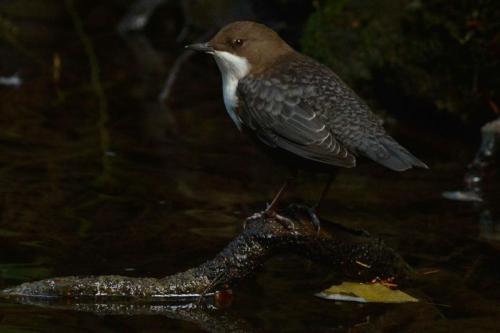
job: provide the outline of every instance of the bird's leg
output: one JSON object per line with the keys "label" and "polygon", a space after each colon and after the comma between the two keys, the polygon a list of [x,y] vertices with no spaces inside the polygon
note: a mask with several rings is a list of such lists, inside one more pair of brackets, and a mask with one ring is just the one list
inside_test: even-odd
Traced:
{"label": "bird's leg", "polygon": [[322,191],[319,199],[317,203],[313,207],[316,212],[319,212],[319,210],[321,206],[322,203],[327,196],[333,182],[336,177],[336,174],[334,173],[330,173],[326,184]]}
{"label": "bird's leg", "polygon": [[322,203],[328,194],[328,193],[335,178],[336,174],[334,173],[330,173],[329,176],[328,180],[325,186],[322,191],[319,199],[317,203],[312,207],[308,209],[308,213],[311,220],[311,222],[316,228],[318,232],[320,231],[321,223],[320,224],[320,219],[318,217],[319,210],[321,206]]}
{"label": "bird's leg", "polygon": [[293,229],[294,225],[291,220],[281,215],[276,212],[276,208],[286,189],[291,181],[291,178],[288,178],[281,187],[271,202],[266,205],[266,209],[262,212],[256,213],[246,219],[243,225],[243,229],[246,229],[248,222],[256,218],[274,218],[287,229]]}
{"label": "bird's leg", "polygon": [[292,179],[288,178],[281,187],[280,189],[273,199],[270,204],[268,204],[263,214],[265,217],[272,218],[276,219],[281,225],[287,229],[294,230],[294,223],[288,218],[277,213],[276,211],[276,207],[283,195],[285,190],[288,186],[291,180]]}
{"label": "bird's leg", "polygon": [[265,213],[270,213],[275,212],[276,207],[284,192],[284,191],[289,184],[290,180],[291,179],[287,179],[281,187],[277,193],[269,205],[268,203],[265,211]]}
{"label": "bird's leg", "polygon": [[321,227],[321,223],[317,215],[315,207],[308,207],[307,212],[308,210],[309,217],[311,222],[316,229],[319,234],[319,232]]}

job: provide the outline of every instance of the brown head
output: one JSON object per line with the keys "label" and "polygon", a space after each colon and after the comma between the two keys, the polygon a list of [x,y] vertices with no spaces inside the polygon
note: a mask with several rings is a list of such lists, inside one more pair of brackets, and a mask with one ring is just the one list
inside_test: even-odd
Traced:
{"label": "brown head", "polygon": [[221,62],[220,58],[228,54],[235,56],[239,59],[246,59],[249,65],[249,73],[258,73],[272,66],[277,59],[294,51],[276,32],[264,25],[255,22],[247,21],[237,21],[226,26],[219,31],[211,40],[206,43],[188,45],[187,48],[199,51],[203,51],[214,55],[217,62],[222,72]]}

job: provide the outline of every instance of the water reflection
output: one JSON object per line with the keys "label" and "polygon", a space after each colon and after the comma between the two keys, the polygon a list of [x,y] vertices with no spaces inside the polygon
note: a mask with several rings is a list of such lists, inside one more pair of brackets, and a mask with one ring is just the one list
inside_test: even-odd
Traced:
{"label": "water reflection", "polygon": [[95,300],[63,300],[65,301],[43,298],[15,299],[22,304],[39,307],[44,310],[63,311],[67,310],[90,313],[101,316],[161,316],[169,319],[178,320],[194,324],[199,328],[207,332],[254,332],[250,325],[244,320],[227,311],[211,303],[168,303],[146,304],[127,302],[102,302]]}
{"label": "water reflection", "polygon": [[[498,213],[498,208],[493,203],[498,199],[493,195],[489,195],[482,192],[467,190],[463,191],[449,191],[443,192],[443,196],[448,199],[464,202],[464,204],[470,203],[474,208],[477,213],[477,219],[479,228],[479,237],[489,240],[500,241],[500,217]],[[481,195],[477,194],[481,192]]]}
{"label": "water reflection", "polygon": [[496,211],[497,207],[495,204],[498,199],[498,169],[500,150],[500,117],[484,125],[481,131],[482,135],[482,139],[481,144],[472,162],[467,166],[467,170],[464,177],[464,189],[456,191],[447,191],[443,192],[443,196],[447,199],[463,202],[471,202],[478,212],[478,217],[480,237],[490,240],[500,240],[500,218]]}

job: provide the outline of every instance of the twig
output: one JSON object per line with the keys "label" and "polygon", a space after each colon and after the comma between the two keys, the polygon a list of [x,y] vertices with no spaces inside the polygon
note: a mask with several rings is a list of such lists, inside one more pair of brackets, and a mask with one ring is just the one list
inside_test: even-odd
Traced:
{"label": "twig", "polygon": [[[172,66],[168,74],[164,84],[158,97],[158,101],[161,103],[165,103],[169,99],[171,92],[173,86],[177,78],[179,72],[184,63],[192,56],[194,55],[194,52],[190,50],[184,50],[181,55],[177,57]],[[210,29],[197,38],[195,42],[199,42],[204,41],[210,37],[215,31],[215,29]]]}
{"label": "twig", "polygon": [[91,40],[84,30],[82,22],[75,7],[74,0],[66,0],[66,7],[71,17],[76,31],[84,47],[84,50],[89,61],[91,80],[91,85],[98,101],[98,120],[96,125],[99,133],[101,152],[101,157],[102,169],[101,180],[106,180],[110,175],[111,169],[111,165],[108,153],[110,150],[110,135],[107,127],[109,119],[107,99],[100,78],[100,69],[98,59]]}

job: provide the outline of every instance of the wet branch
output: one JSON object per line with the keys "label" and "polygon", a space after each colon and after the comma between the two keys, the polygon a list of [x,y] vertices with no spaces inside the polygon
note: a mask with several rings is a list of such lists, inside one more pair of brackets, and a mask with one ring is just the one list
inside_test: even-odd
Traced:
{"label": "wet branch", "polygon": [[261,214],[255,214],[246,220],[246,228],[219,253],[212,259],[195,268],[160,279],[117,276],[63,277],[27,283],[2,291],[0,296],[12,298],[52,297],[61,298],[126,298],[141,302],[172,301],[197,298],[201,295],[209,296],[214,295],[215,291],[227,289],[256,270],[269,258],[279,253],[293,253],[317,260],[331,267],[348,278],[366,280],[378,277],[383,278],[394,277],[400,280],[407,278],[411,273],[409,266],[391,249],[387,247],[379,240],[371,237],[362,232],[350,230],[342,226],[325,221],[319,234],[310,222],[306,210],[302,207],[294,205],[279,213],[293,221],[294,228],[285,227],[276,217],[265,217]]}

